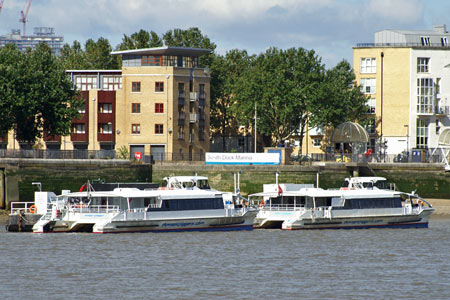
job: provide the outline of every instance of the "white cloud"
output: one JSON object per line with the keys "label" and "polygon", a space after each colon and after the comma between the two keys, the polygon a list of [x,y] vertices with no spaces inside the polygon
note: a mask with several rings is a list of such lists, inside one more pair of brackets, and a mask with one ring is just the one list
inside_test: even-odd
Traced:
{"label": "white cloud", "polygon": [[381,17],[387,20],[391,20],[397,23],[404,23],[408,24],[413,23],[419,21],[423,17],[424,7],[422,1],[418,0],[370,0],[368,7],[368,12],[374,13],[374,17]]}

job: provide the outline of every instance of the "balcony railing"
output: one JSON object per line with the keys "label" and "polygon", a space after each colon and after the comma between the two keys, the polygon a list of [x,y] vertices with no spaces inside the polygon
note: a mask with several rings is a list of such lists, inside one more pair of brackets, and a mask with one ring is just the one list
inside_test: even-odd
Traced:
{"label": "balcony railing", "polygon": [[196,113],[190,113],[190,123],[194,123],[198,121],[198,114]]}
{"label": "balcony railing", "polygon": [[435,114],[444,115],[449,115],[450,113],[450,106],[436,106],[435,109]]}
{"label": "balcony railing", "polygon": [[421,43],[413,43],[409,42],[407,43],[359,43],[358,42],[357,47],[367,48],[382,47],[419,47],[428,48],[432,47],[445,48],[449,48],[450,44],[448,45],[442,45],[442,43],[429,43],[429,45],[424,45]]}
{"label": "balcony railing", "polygon": [[190,92],[190,100],[191,102],[198,101],[199,98],[199,94],[195,92]]}

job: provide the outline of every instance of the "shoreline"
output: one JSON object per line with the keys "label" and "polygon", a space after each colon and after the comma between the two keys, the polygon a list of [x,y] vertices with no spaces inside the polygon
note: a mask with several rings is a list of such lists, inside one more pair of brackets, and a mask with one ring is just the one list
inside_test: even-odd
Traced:
{"label": "shoreline", "polygon": [[[434,213],[431,215],[431,219],[440,218],[450,218],[450,199],[424,199],[427,201],[432,205],[435,209]],[[10,211],[6,210],[1,210],[0,208],[0,225],[5,225],[8,219],[8,218]]]}

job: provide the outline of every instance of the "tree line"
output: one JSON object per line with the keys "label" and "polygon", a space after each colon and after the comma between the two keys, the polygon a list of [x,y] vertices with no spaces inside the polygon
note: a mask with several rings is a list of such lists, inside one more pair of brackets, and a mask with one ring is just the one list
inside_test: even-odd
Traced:
{"label": "tree line", "polygon": [[[200,58],[199,64],[211,70],[211,133],[220,136],[225,140],[228,136],[237,134],[239,128],[244,128],[248,131],[253,128],[254,116],[256,107],[258,134],[265,145],[278,145],[294,137],[301,141],[308,128],[320,126],[331,128],[345,121],[358,121],[364,123],[367,115],[367,99],[355,83],[355,76],[348,61],[343,60],[334,67],[327,70],[314,50],[307,50],[300,47],[283,50],[273,47],[258,55],[250,55],[244,50],[233,49],[223,55],[215,53],[216,45],[196,27],[185,30],[179,29],[170,30],[160,36],[152,31],[141,30],[128,36],[124,35],[120,44],[114,50],[123,50],[166,46],[187,47],[209,49],[211,53]],[[113,49],[108,40],[100,37],[96,42],[89,38],[82,47],[80,42],[74,41],[72,45],[64,44],[59,57],[51,56],[47,45],[42,44],[35,50],[23,54],[11,46],[0,49],[0,108],[2,112],[0,119],[0,134],[16,128],[17,139],[32,143],[44,134],[49,135],[63,135],[69,133],[71,120],[77,116],[77,109],[81,104],[73,85],[65,74],[65,70],[86,69],[119,69],[121,65],[120,57],[110,55]]]}

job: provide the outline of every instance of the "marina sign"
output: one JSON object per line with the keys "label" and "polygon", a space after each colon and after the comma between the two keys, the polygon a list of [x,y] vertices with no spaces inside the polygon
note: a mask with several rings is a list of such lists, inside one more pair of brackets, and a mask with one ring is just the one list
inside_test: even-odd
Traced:
{"label": "marina sign", "polygon": [[280,153],[219,153],[207,152],[205,156],[205,164],[226,164],[249,165],[280,165]]}

